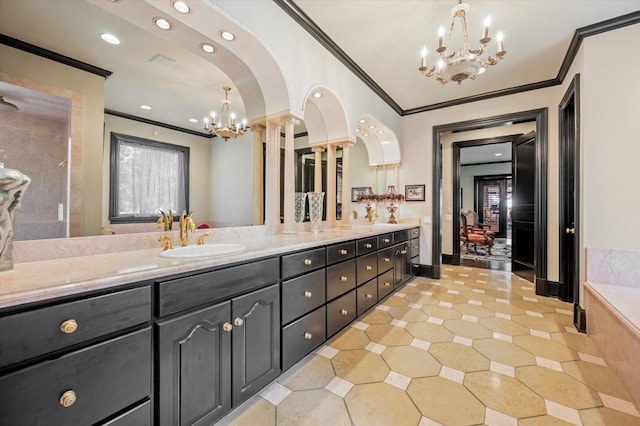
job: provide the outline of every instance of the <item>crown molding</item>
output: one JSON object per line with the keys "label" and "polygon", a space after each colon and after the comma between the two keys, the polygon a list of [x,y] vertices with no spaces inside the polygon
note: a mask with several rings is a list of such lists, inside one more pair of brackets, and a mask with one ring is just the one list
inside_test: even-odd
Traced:
{"label": "crown molding", "polygon": [[180,127],[169,124],[148,119],[130,114],[108,109],[105,109],[103,113],[115,116],[155,126],[165,128],[176,131],[201,137],[209,139],[216,137],[215,135],[211,135],[207,133],[195,131],[190,129]]}

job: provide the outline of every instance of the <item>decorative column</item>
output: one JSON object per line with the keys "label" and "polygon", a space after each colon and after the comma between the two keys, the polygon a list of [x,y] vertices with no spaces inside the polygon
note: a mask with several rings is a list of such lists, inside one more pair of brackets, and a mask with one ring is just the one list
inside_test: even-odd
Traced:
{"label": "decorative column", "polygon": [[341,198],[342,207],[341,228],[347,229],[351,229],[350,212],[348,206],[350,207],[351,200],[350,187],[350,148],[355,144],[350,141],[346,141],[339,144],[342,148],[342,200]]}
{"label": "decorative column", "polygon": [[291,116],[284,120],[285,128],[285,136],[284,179],[284,227],[283,232],[288,234],[295,233],[294,227],[295,221],[295,201],[294,197],[295,187],[294,140],[294,126],[300,122]]}
{"label": "decorative column", "polygon": [[266,138],[266,170],[265,177],[266,181],[265,190],[265,224],[272,232],[276,232],[280,224],[280,128],[281,126],[279,121],[272,121],[267,121]]}
{"label": "decorative column", "polygon": [[336,144],[328,144],[327,149],[327,187],[325,196],[326,200],[326,222],[333,224],[336,220]]}
{"label": "decorative column", "polygon": [[322,181],[322,154],[326,149],[322,146],[315,146],[310,149],[315,153],[315,157],[314,178],[314,192],[323,192]]}
{"label": "decorative column", "polygon": [[372,189],[373,193],[377,194],[378,192],[378,166],[372,166],[373,170],[373,180]]}
{"label": "decorative column", "polygon": [[263,176],[264,172],[263,136],[266,129],[262,124],[251,125],[251,130],[254,134],[254,150],[253,173],[253,225],[262,225],[264,222],[264,180]]}

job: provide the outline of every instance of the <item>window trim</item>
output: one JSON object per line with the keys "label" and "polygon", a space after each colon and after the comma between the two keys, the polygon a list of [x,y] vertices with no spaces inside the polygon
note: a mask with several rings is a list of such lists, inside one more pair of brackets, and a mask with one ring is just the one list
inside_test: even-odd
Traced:
{"label": "window trim", "polygon": [[[190,171],[189,167],[190,163],[190,148],[187,146],[179,145],[147,139],[134,136],[111,132],[110,143],[110,175],[109,198],[109,220],[111,224],[138,223],[149,223],[154,222],[158,219],[159,215],[153,216],[119,216],[117,211],[119,192],[118,193],[119,181],[119,176],[117,172],[119,163],[118,148],[119,141],[121,141],[154,147],[175,150],[183,153],[185,177],[185,197],[186,211],[189,211],[189,205]],[[174,220],[179,217],[180,212],[174,212]]]}

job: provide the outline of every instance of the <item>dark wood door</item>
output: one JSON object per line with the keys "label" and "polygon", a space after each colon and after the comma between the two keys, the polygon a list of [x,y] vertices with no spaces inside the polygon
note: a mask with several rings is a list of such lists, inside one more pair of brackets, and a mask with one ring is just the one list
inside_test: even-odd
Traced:
{"label": "dark wood door", "polygon": [[233,366],[232,387],[233,391],[232,402],[234,407],[255,393],[276,378],[280,372],[280,306],[279,285],[275,284],[232,300],[233,327],[232,340]]}
{"label": "dark wood door", "polygon": [[211,425],[231,408],[231,324],[227,322],[231,317],[231,302],[225,302],[220,304],[169,320],[159,322],[157,326],[158,346],[158,358],[156,364],[157,390],[157,410],[156,425]]}
{"label": "dark wood door", "polygon": [[535,231],[534,227],[535,221],[535,214],[536,160],[536,135],[534,131],[516,139],[512,146],[513,195],[512,208],[512,272],[532,282],[535,278]]}
{"label": "dark wood door", "polygon": [[511,177],[484,176],[475,176],[475,182],[476,192],[475,197],[476,203],[475,210],[479,216],[479,221],[484,227],[493,231],[496,238],[509,238],[508,228],[509,222],[508,199],[511,195],[512,183]]}

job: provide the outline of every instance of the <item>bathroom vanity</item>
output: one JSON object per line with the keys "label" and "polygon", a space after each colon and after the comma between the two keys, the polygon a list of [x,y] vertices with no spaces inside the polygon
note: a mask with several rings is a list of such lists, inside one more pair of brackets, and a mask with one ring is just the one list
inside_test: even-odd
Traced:
{"label": "bathroom vanity", "polygon": [[[420,230],[414,224],[381,229],[300,237],[271,237],[242,253],[214,259],[162,260],[157,249],[25,264],[31,268],[78,268],[76,282],[67,277],[39,287],[33,284],[24,294],[0,291],[0,418],[5,424],[142,425],[210,425],[253,395],[414,276],[419,267]],[[103,271],[81,273],[111,258],[112,275],[102,276]],[[1,280],[18,276],[0,274]],[[20,274],[20,267],[9,274]]]}

